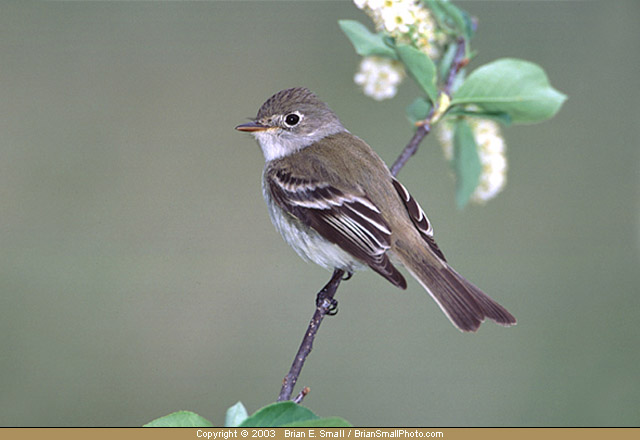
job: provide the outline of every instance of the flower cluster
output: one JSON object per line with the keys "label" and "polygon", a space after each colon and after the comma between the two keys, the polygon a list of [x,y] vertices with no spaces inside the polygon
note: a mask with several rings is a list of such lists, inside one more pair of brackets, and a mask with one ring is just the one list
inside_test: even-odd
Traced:
{"label": "flower cluster", "polygon": [[422,51],[433,59],[439,58],[441,48],[446,39],[445,34],[437,30],[436,23],[428,9],[418,0],[354,0],[355,5],[367,13],[373,21],[377,31],[385,31],[399,43],[410,44]]}
{"label": "flower cluster", "polygon": [[401,63],[390,59],[379,57],[366,57],[361,60],[359,71],[355,74],[354,79],[355,83],[363,87],[364,94],[376,100],[382,100],[392,98],[397,92],[397,88],[404,76],[404,69]]}
{"label": "flower cluster", "polygon": [[[506,184],[507,163],[506,156],[506,146],[498,125],[495,121],[484,119],[466,118],[473,132],[483,170],[481,175],[479,184],[471,197],[471,201],[482,204],[493,198],[503,189]],[[449,160],[453,160],[453,129],[452,124],[443,121],[438,132],[438,139],[442,145],[445,157]]]}
{"label": "flower cluster", "polygon": [[[372,18],[377,31],[384,31],[396,40],[396,43],[410,44],[422,51],[432,58],[439,58],[440,50],[444,42],[444,34],[436,31],[436,24],[429,11],[419,0],[353,0],[357,7],[363,10]],[[364,94],[377,100],[393,98],[397,92],[397,87],[405,75],[404,69],[401,63],[389,59],[378,57],[365,57],[360,64],[360,71],[354,76],[354,81],[363,88]]]}

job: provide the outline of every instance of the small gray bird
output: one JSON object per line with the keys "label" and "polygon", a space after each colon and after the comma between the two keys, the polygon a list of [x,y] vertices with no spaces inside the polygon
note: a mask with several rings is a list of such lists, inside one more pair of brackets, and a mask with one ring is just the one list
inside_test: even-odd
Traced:
{"label": "small gray bird", "polygon": [[510,313],[451,268],[434,240],[432,227],[424,212],[402,184],[393,177],[385,164],[369,145],[345,129],[334,112],[306,88],[291,88],[276,93],[264,103],[253,121],[237,126],[237,130],[253,134],[261,147],[266,162],[263,174],[263,193],[273,223],[284,239],[301,256],[330,270],[339,269],[349,272],[369,267],[399,288],[406,289],[406,280],[393,263],[401,263],[429,293],[456,327],[463,331],[476,331],[486,317],[506,327],[515,324],[516,320]]}

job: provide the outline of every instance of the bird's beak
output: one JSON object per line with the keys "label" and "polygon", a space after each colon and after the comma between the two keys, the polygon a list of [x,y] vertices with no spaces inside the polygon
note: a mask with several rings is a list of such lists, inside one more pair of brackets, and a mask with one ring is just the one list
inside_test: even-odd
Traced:
{"label": "bird's beak", "polygon": [[239,131],[248,132],[253,132],[264,131],[268,129],[269,127],[258,123],[254,121],[252,121],[247,123],[236,126],[235,129]]}

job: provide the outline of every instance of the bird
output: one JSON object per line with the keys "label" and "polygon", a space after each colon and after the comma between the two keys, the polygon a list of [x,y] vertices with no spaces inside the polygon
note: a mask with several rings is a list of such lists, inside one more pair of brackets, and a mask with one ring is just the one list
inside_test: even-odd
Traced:
{"label": "bird", "polygon": [[296,87],[279,91],[264,102],[254,119],[234,127],[239,131],[253,134],[266,158],[262,176],[262,190],[272,222],[283,238],[302,258],[334,271],[340,269],[351,275],[354,271],[370,268],[398,288],[407,289],[406,279],[396,266],[402,265],[430,295],[453,324],[462,332],[475,332],[486,318],[504,326],[517,324],[512,314],[453,269],[434,240],[433,227],[423,210],[405,187],[393,176],[384,162],[366,142],[348,131],[328,105],[307,88]]}

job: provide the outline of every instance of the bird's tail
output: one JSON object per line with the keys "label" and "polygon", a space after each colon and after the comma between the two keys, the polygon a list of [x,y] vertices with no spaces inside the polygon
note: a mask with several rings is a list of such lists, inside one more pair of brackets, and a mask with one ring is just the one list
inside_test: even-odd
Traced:
{"label": "bird's tail", "polygon": [[433,298],[456,327],[465,332],[475,332],[486,317],[499,324],[505,326],[510,326],[516,324],[516,319],[503,307],[459,274],[445,262],[430,255],[426,258],[417,257],[411,254],[405,253],[399,249],[398,256],[404,265]]}

